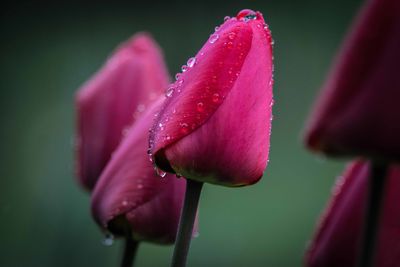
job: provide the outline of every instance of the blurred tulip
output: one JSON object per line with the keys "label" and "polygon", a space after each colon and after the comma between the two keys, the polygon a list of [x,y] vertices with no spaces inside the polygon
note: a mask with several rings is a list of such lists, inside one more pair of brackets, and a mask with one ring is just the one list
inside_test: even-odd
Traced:
{"label": "blurred tulip", "polygon": [[133,125],[107,165],[96,185],[92,195],[92,212],[95,219],[101,227],[117,235],[125,235],[130,232],[136,241],[149,241],[159,243],[172,243],[175,239],[180,213],[183,203],[185,188],[185,179],[178,179],[172,175],[162,178],[156,175],[146,152],[148,147],[148,131],[153,121],[155,112],[160,106],[163,99],[160,99],[142,116]]}
{"label": "blurred tulip", "polygon": [[123,133],[151,103],[163,93],[168,84],[168,75],[160,49],[150,35],[144,33],[140,33],[121,45],[112,55],[98,73],[86,83],[82,87],[76,95],[76,100],[78,123],[78,154],[78,160],[77,164],[79,181],[87,190],[92,190],[103,169],[121,140]]}
{"label": "blurred tulip", "polygon": [[[309,248],[306,258],[306,265],[309,267],[351,267],[356,266],[356,261],[360,251],[360,244],[363,227],[364,211],[367,200],[367,183],[370,172],[370,164],[358,161],[351,164],[347,169],[342,177],[340,177],[333,191],[333,195],[323,216],[316,234]],[[394,164],[389,170],[380,223],[380,227],[378,233],[376,257],[376,267],[395,267],[400,266],[400,213],[398,207],[400,200],[400,166]]]}
{"label": "blurred tulip", "polygon": [[331,155],[360,155],[368,157],[400,160],[400,104],[400,80],[398,76],[399,72],[400,52],[400,0],[371,0],[366,3],[355,23],[354,27],[344,44],[342,50],[322,92],[309,122],[306,133],[306,142],[311,149]]}
{"label": "blurred tulip", "polygon": [[229,18],[211,36],[195,57],[189,59],[186,65],[182,66],[182,73],[177,74],[177,81],[169,87],[167,94],[168,98],[154,125],[150,138],[150,152],[159,168],[194,180],[229,186],[242,186],[255,183],[260,179],[267,164],[269,148],[272,113],[272,90],[273,78],[272,49],[270,32],[261,14],[250,10],[243,10],[237,17]]}

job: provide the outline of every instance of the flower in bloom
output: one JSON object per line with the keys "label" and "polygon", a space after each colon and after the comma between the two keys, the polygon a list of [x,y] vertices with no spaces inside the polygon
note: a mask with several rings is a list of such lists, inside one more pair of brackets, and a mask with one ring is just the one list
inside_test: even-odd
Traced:
{"label": "flower in bloom", "polygon": [[[362,236],[364,213],[367,201],[367,184],[370,173],[370,166],[367,162],[356,161],[349,166],[342,177],[340,177],[334,189],[332,198],[319,224],[319,227],[306,255],[306,265],[309,267],[351,267],[355,266],[361,245],[360,243]],[[376,267],[393,267],[400,266],[400,214],[398,211],[398,203],[400,203],[400,166],[393,165],[389,168],[387,180],[386,191],[384,196],[383,205],[377,242],[376,259]]]}
{"label": "flower in bloom", "polygon": [[336,63],[319,98],[306,130],[306,142],[311,149],[331,155],[361,155],[367,157],[400,160],[400,104],[400,80],[398,76],[400,57],[400,1],[394,0],[369,0],[366,4],[359,15],[353,28],[343,46]]}
{"label": "flower in bloom", "polygon": [[270,32],[261,14],[250,10],[243,10],[236,17],[226,18],[224,23],[213,33],[195,57],[189,59],[186,65],[182,66],[182,73],[177,74],[175,83],[170,86],[167,92],[167,100],[158,116],[151,132],[150,141],[150,153],[159,168],[194,180],[229,186],[242,186],[255,183],[260,179],[267,164],[269,149],[272,112],[272,86],[273,82],[272,41]]}
{"label": "flower in bloom", "polygon": [[148,132],[156,112],[164,99],[160,99],[150,107],[133,125],[107,165],[97,183],[92,195],[92,214],[100,226],[116,235],[132,234],[134,239],[140,241],[147,241],[159,243],[174,243],[185,191],[186,179],[179,179],[170,174],[163,178],[159,177],[155,172],[146,152],[148,147]]}
{"label": "flower in bloom", "polygon": [[168,74],[159,47],[148,34],[140,33],[118,47],[105,64],[90,80],[83,85],[76,95],[78,139],[78,160],[77,164],[79,181],[87,190],[92,190],[101,173],[118,145],[127,129],[153,101],[163,93],[168,83]]}

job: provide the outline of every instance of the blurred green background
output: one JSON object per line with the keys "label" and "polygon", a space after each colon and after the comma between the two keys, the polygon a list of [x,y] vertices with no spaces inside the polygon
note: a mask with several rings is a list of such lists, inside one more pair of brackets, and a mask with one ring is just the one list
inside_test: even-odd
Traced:
{"label": "blurred green background", "polygon": [[[92,220],[89,211],[89,196],[76,183],[73,168],[74,105],[73,96],[79,86],[100,67],[114,47],[138,31],[146,30],[152,33],[163,49],[171,75],[178,71],[181,65],[200,48],[216,25],[220,24],[226,15],[235,15],[240,9],[249,8],[262,11],[270,25],[275,41],[275,100],[270,163],[262,181],[253,186],[235,189],[207,185],[202,195],[200,217],[200,236],[193,241],[189,258],[189,266],[251,266],[294,267],[302,265],[302,258],[308,241],[312,235],[316,220],[328,198],[335,178],[342,170],[344,162],[320,158],[306,151],[301,142],[301,132],[311,104],[325,77],[335,53],[361,1],[284,1],[280,0],[232,2],[215,0],[207,2],[156,3],[152,2],[116,2],[92,4],[88,2],[55,2],[48,3],[10,2],[3,5],[1,11],[1,138],[0,163],[0,267],[34,266],[117,266],[121,244],[117,242],[109,248],[102,245],[102,234]],[[139,249],[136,266],[168,266],[173,248],[144,244]]]}

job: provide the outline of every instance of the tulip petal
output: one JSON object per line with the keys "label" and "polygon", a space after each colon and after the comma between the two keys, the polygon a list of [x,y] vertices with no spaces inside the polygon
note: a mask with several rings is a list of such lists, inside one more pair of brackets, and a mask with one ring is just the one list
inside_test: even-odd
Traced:
{"label": "tulip petal", "polygon": [[[340,177],[334,189],[332,198],[323,216],[318,229],[306,256],[306,264],[310,267],[351,267],[356,266],[356,257],[358,256],[363,225],[364,211],[367,199],[367,181],[370,170],[369,164],[360,161],[356,161],[349,166],[342,177]],[[398,211],[398,204],[400,201],[400,166],[393,165],[390,169],[387,179],[387,183],[380,224],[377,251],[377,267],[395,267],[400,265],[400,214]]]}
{"label": "tulip petal", "polygon": [[76,101],[78,121],[78,160],[77,164],[79,181],[87,190],[92,190],[103,169],[109,160],[112,153],[119,144],[124,132],[130,124],[132,124],[148,105],[163,93],[168,83],[168,74],[159,47],[148,34],[141,33],[136,35],[117,49],[98,73],[81,87],[76,96]]}
{"label": "tulip petal", "polygon": [[151,163],[146,153],[148,132],[156,111],[161,105],[163,98],[151,106],[145,114],[136,121],[110,160],[95,187],[92,197],[92,214],[100,226],[118,235],[123,235],[126,228],[128,227],[136,240],[142,240],[160,243],[170,243],[174,241],[185,190],[185,179],[179,179],[172,176],[162,178],[156,175]]}
{"label": "tulip petal", "polygon": [[400,107],[398,103],[400,98],[400,80],[398,76],[400,57],[400,1],[394,0],[373,0],[367,2],[345,42],[337,61],[322,91],[306,129],[306,143],[311,149],[331,155],[352,155],[370,157],[400,160]]}
{"label": "tulip petal", "polygon": [[150,139],[150,145],[157,165],[164,170],[177,173],[191,179],[229,186],[241,186],[254,183],[260,179],[266,166],[269,148],[269,137],[271,124],[272,94],[272,50],[269,30],[265,28],[261,14],[257,13],[257,19],[246,21],[234,18],[227,21],[215,34],[219,34],[219,39],[213,43],[209,40],[196,56],[199,60],[199,64],[180,77],[184,80],[180,93],[172,96],[165,105],[159,116]]}

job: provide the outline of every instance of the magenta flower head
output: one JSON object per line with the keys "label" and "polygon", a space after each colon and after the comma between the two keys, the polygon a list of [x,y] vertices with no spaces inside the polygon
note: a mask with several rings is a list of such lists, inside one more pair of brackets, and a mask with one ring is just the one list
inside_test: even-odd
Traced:
{"label": "magenta flower head", "polygon": [[182,66],[182,73],[177,74],[175,83],[170,86],[167,92],[167,100],[158,116],[150,137],[150,153],[159,169],[195,180],[228,186],[242,186],[255,183],[260,179],[267,164],[269,149],[272,112],[272,73],[273,69],[271,35],[261,13],[243,9],[236,17],[228,18],[210,37],[195,57],[189,59],[186,65]]}
{"label": "magenta flower head", "polygon": [[368,157],[400,160],[400,107],[399,103],[400,95],[400,80],[398,76],[400,57],[400,0],[369,0],[362,10],[350,34],[343,45],[342,50],[320,96],[308,125],[306,133],[306,142],[311,149],[332,155],[362,155]]}
{"label": "magenta flower head", "polygon": [[109,160],[113,152],[120,142],[126,128],[131,125],[146,107],[163,93],[168,83],[168,74],[159,47],[148,34],[140,33],[121,45],[111,56],[101,70],[82,86],[76,96],[76,100],[78,123],[78,160],[77,164],[79,181],[87,190],[92,190],[103,169]]}
{"label": "magenta flower head", "polygon": [[[360,161],[356,161],[349,166],[342,177],[340,177],[334,189],[332,198],[323,216],[313,241],[306,256],[306,266],[311,267],[354,267],[356,266],[361,246],[364,214],[367,202],[367,184],[371,169],[370,164]],[[400,166],[392,165],[389,169],[387,178],[386,193],[383,200],[383,205],[376,247],[376,267],[395,267],[400,266],[400,215],[398,207],[400,200]]]}
{"label": "magenta flower head", "polygon": [[185,179],[179,179],[171,175],[162,179],[156,175],[146,152],[148,147],[148,132],[155,114],[163,99],[160,99],[150,107],[133,125],[107,165],[96,185],[92,195],[92,214],[100,226],[118,236],[125,236],[130,233],[136,241],[147,241],[159,243],[170,243],[174,242],[185,190]]}

